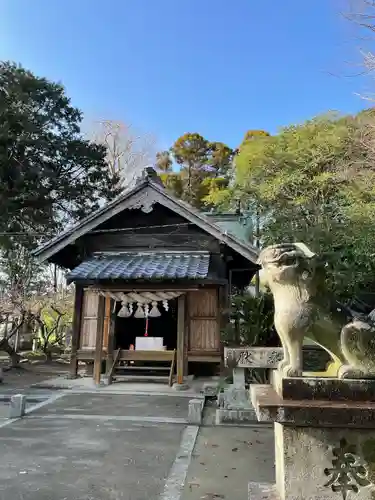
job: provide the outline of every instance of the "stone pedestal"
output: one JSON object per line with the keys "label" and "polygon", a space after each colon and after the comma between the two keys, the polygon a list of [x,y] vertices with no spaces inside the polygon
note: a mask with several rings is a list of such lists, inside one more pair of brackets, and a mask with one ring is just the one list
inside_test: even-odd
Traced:
{"label": "stone pedestal", "polygon": [[220,394],[218,402],[219,406],[216,412],[216,424],[229,423],[252,422],[256,421],[256,417],[254,409],[250,400],[249,393],[245,386],[245,368],[233,368],[233,384],[230,386],[224,389],[224,392]]}
{"label": "stone pedestal", "polygon": [[257,499],[304,500],[314,499],[335,500],[374,500],[375,496],[375,380],[347,380],[311,378],[281,378],[278,373],[273,382],[273,386],[251,387],[251,395],[258,420],[264,422],[274,422],[275,444],[276,484],[272,486],[249,483],[249,498],[253,500]]}
{"label": "stone pedestal", "polygon": [[273,348],[259,347],[257,348],[225,348],[224,361],[226,366],[234,366],[233,371],[233,384],[225,389],[218,397],[218,404],[219,408],[216,411],[216,424],[219,425],[225,423],[255,423],[257,420],[253,406],[251,402],[249,392],[245,386],[245,368],[275,368],[278,362],[282,359],[283,353],[281,348]]}

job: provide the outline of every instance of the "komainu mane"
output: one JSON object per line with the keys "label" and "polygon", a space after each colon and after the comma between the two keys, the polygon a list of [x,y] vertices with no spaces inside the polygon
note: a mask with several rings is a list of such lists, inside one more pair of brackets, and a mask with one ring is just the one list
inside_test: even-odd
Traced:
{"label": "komainu mane", "polygon": [[324,266],[321,260],[302,243],[271,245],[260,252],[259,262],[264,271],[265,278],[274,298],[275,310],[275,327],[281,340],[284,351],[284,358],[279,367],[285,376],[302,376],[302,347],[304,338],[310,339],[328,351],[338,368],[337,375],[341,378],[375,377],[375,326],[370,319],[364,321],[353,318],[348,324],[348,317],[340,307],[330,307],[333,302],[325,287]]}

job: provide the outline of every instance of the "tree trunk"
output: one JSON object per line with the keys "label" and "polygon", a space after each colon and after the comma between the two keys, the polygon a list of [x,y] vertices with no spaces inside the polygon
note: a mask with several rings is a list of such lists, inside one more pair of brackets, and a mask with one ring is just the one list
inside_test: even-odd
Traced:
{"label": "tree trunk", "polygon": [[52,353],[50,349],[50,345],[48,341],[45,341],[42,347],[42,350],[44,354],[46,357],[46,362],[52,362]]}
{"label": "tree trunk", "polygon": [[21,358],[16,352],[14,348],[10,345],[8,340],[9,339],[5,338],[0,341],[0,350],[4,351],[9,355],[11,362],[11,367],[17,367]]}

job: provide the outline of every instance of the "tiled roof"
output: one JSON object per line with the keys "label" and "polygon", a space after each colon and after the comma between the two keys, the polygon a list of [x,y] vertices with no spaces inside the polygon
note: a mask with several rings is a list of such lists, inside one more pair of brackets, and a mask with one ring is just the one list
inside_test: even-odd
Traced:
{"label": "tiled roof", "polygon": [[95,256],[83,262],[69,273],[67,277],[69,282],[80,280],[126,279],[179,279],[183,278],[194,279],[202,279],[207,277],[210,260],[210,254],[207,252],[186,252],[182,253],[178,252],[163,253],[159,252],[129,252],[120,254],[103,254]]}

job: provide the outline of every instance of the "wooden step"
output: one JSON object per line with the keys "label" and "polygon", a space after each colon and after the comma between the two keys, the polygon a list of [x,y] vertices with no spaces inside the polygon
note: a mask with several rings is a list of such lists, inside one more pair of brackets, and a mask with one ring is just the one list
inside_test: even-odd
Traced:
{"label": "wooden step", "polygon": [[[115,375],[115,380],[140,380],[163,381],[167,381],[169,386],[172,386],[176,360],[176,351],[162,351],[158,352],[150,351],[123,351],[119,349],[115,352],[114,360],[108,374],[108,380],[111,384],[112,375]],[[145,362],[153,362],[157,361],[166,362],[170,362],[169,366],[158,365],[154,366],[145,365],[145,366],[130,364],[124,366],[120,363],[125,360],[128,362],[132,361]],[[166,372],[165,376],[156,376],[155,372],[162,371]],[[135,372],[139,373],[136,375],[129,375]]]}
{"label": "wooden step", "polygon": [[129,365],[125,366],[117,366],[115,367],[115,371],[120,370],[135,370],[133,371],[139,370],[139,371],[143,370],[152,371],[160,371],[160,370],[169,372],[170,368],[170,366],[142,366],[132,365]]}
{"label": "wooden step", "polygon": [[132,375],[128,374],[130,375],[114,375],[113,377],[113,381],[116,382],[137,381],[142,381],[163,382],[169,382],[169,377],[167,376],[153,375],[142,374]]}

